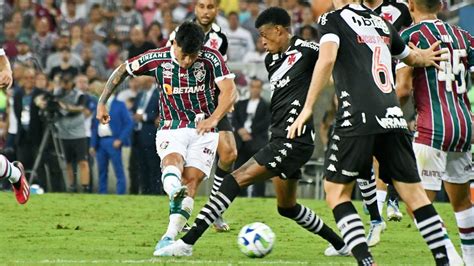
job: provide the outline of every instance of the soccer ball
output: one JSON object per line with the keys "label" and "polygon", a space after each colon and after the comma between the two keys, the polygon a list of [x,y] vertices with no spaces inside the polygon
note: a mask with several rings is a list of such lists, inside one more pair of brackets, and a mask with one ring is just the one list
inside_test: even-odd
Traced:
{"label": "soccer ball", "polygon": [[238,238],[238,244],[240,251],[249,257],[254,258],[261,258],[265,256],[271,252],[274,245],[275,239],[275,235],[271,229],[271,228],[264,224],[259,222],[255,222],[247,225],[242,228],[239,233]]}

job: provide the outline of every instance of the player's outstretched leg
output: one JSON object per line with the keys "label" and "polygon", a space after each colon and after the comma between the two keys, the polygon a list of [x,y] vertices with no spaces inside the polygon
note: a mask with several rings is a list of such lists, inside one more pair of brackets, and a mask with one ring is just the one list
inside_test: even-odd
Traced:
{"label": "player's outstretched leg", "polygon": [[187,195],[187,187],[181,184],[181,170],[177,167],[173,165],[165,166],[162,172],[162,181],[164,190],[169,197],[170,201],[169,205],[170,205],[169,223],[167,229],[167,230],[155,247],[155,249],[159,249],[170,244],[176,237],[180,231],[181,231],[190,215],[189,213],[183,210],[182,206],[188,202],[185,199]]}
{"label": "player's outstretched leg", "polygon": [[[234,136],[227,118],[225,118],[219,122],[218,127],[220,129],[219,134],[219,141],[217,151],[219,158],[215,172],[211,193],[211,197],[214,197],[218,190],[225,176],[231,173],[232,169],[234,163],[237,158],[237,150]],[[217,232],[226,232],[230,231],[230,227],[223,218],[224,217],[220,216],[214,221],[214,227]]]}
{"label": "player's outstretched leg", "polygon": [[367,243],[369,247],[375,246],[380,242],[381,234],[386,229],[386,225],[381,216],[379,211],[377,199],[376,182],[375,175],[372,175],[372,178],[369,180],[361,179],[357,179],[357,183],[361,191],[361,194],[363,198],[363,201],[368,210],[370,217],[370,226],[369,233],[367,237]]}
{"label": "player's outstretched leg", "polygon": [[8,161],[8,160],[4,155],[0,155],[0,180],[6,178],[8,179],[11,184],[17,200],[19,204],[24,204],[28,201],[30,194],[30,190],[28,182],[27,182],[23,166],[20,162],[16,161],[12,163]]}

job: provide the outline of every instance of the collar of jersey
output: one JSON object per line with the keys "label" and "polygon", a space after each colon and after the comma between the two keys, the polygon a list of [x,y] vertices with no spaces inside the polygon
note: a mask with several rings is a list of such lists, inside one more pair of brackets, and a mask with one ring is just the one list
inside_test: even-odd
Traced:
{"label": "collar of jersey", "polygon": [[179,65],[178,61],[176,60],[174,52],[174,49],[173,44],[170,48],[170,54],[173,62]]}

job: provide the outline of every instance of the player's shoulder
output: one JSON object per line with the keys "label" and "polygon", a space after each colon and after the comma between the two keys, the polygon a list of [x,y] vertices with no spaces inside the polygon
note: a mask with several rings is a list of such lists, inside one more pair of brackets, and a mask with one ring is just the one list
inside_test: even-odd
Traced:
{"label": "player's shoulder", "polygon": [[200,58],[210,60],[215,66],[219,65],[224,62],[222,55],[218,50],[205,46],[204,45],[199,55]]}
{"label": "player's shoulder", "polygon": [[211,28],[212,32],[219,34],[223,34],[222,28],[217,24],[216,23],[212,23]]}
{"label": "player's shoulder", "polygon": [[320,16],[318,22],[321,25],[326,25],[326,24],[329,20],[333,20],[340,16],[342,9],[337,9],[339,10],[333,10],[325,13]]}
{"label": "player's shoulder", "polygon": [[301,38],[297,37],[296,38],[293,45],[295,49],[300,51],[304,53],[305,52],[319,52],[319,44],[315,42],[309,41],[307,41]]}
{"label": "player's shoulder", "polygon": [[413,24],[407,27],[400,32],[400,36],[405,39],[409,39],[411,35],[420,31],[423,24],[421,23],[416,23],[418,24]]}

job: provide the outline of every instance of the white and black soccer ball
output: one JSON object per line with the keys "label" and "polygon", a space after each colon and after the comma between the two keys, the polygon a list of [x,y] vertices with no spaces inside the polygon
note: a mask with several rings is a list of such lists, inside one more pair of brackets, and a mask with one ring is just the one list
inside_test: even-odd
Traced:
{"label": "white and black soccer ball", "polygon": [[242,253],[249,257],[254,258],[261,258],[269,254],[272,250],[274,245],[275,239],[275,235],[269,226],[260,222],[256,222],[244,226],[240,231],[238,237],[238,246]]}

